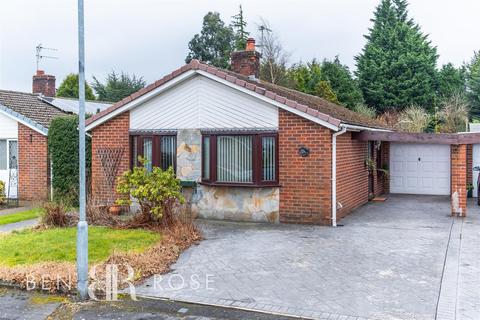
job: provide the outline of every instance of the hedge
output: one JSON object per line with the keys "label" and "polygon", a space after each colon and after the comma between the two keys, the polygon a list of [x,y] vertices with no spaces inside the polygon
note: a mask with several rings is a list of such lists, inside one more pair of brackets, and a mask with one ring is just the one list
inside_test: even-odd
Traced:
{"label": "hedge", "polygon": [[[74,206],[78,205],[79,175],[79,162],[78,147],[79,143],[78,120],[78,115],[72,115],[70,116],[64,116],[56,118],[51,123],[48,134],[48,149],[52,165],[53,176],[52,183],[54,200],[61,201]],[[86,138],[86,168],[88,178],[91,166],[91,142],[88,136]]]}

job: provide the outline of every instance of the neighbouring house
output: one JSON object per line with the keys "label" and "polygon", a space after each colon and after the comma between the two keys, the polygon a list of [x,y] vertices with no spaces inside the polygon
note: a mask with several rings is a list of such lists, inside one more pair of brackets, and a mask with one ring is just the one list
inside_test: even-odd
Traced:
{"label": "neighbouring house", "polygon": [[0,90],[0,179],[6,183],[6,195],[10,198],[19,198],[23,200],[42,200],[47,198],[49,192],[50,176],[50,168],[48,159],[47,142],[48,128],[52,119],[58,116],[66,115],[66,113],[43,101],[35,94],[3,90]]}
{"label": "neighbouring house", "polygon": [[[92,134],[92,195],[100,201],[111,202],[116,198],[114,179],[133,166],[138,166],[138,155],[147,160],[146,168],[174,166],[178,178],[193,186],[192,212],[203,218],[336,225],[337,221],[368,201],[371,197],[390,192],[447,195],[452,194],[452,208],[455,213],[466,214],[465,194],[467,181],[466,142],[473,140],[480,142],[477,135],[447,137],[443,135],[427,144],[416,135],[407,136],[412,141],[393,139],[389,128],[378,122],[320,98],[259,80],[260,53],[256,52],[254,39],[248,39],[246,50],[232,53],[231,70],[223,70],[194,60],[87,120],[87,130]],[[389,175],[375,168],[389,169]]]}
{"label": "neighbouring house", "polygon": [[[48,129],[51,122],[55,117],[78,113],[78,100],[54,97],[55,93],[55,77],[44,73],[40,70],[33,76],[32,89],[33,93],[28,93],[5,90],[0,90],[0,180],[6,183],[6,195],[11,198],[18,198],[22,200],[45,200],[50,192],[50,179],[51,175],[47,144]],[[88,101],[85,109],[90,112],[95,113],[108,108],[111,104],[92,102]]]}

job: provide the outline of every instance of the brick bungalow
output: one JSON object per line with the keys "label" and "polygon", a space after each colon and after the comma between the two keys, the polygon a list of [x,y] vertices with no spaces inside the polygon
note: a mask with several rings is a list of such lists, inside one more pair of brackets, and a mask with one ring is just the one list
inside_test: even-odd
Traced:
{"label": "brick bungalow", "polygon": [[0,178],[6,185],[6,195],[12,198],[18,198],[22,200],[45,200],[49,193],[50,168],[48,159],[47,142],[48,128],[53,118],[66,114],[66,113],[43,101],[35,94],[11,91],[0,90]]}
{"label": "brick bungalow", "polygon": [[[148,160],[147,166],[174,167],[178,178],[197,182],[192,200],[192,209],[199,217],[240,220],[336,225],[337,221],[368,201],[371,197],[389,192],[390,184],[385,173],[368,168],[389,168],[391,155],[408,148],[388,138],[389,129],[380,123],[320,98],[258,80],[260,59],[253,39],[249,39],[246,50],[233,53],[231,71],[217,68],[195,60],[117,103],[87,120],[87,130],[92,134],[92,190],[99,201],[110,202],[116,199],[114,178],[138,163],[137,159],[139,155]],[[461,213],[465,214],[464,196],[467,180],[466,145],[454,145],[442,161],[428,158],[421,164],[443,165],[448,173],[448,181],[444,181],[444,176],[427,175],[414,184],[427,195],[430,187],[431,194],[456,194]],[[411,193],[413,180],[403,170],[412,160],[405,156],[390,174],[398,193]],[[363,133],[383,135],[368,139]],[[450,186],[450,161],[452,168],[451,191]],[[414,148],[421,153],[429,148]]]}
{"label": "brick bungalow", "polygon": [[[29,201],[46,200],[50,192],[50,163],[48,157],[47,139],[48,129],[52,120],[56,117],[69,114],[77,113],[78,107],[78,99],[72,99],[55,97],[55,77],[38,70],[32,79],[32,93],[28,93],[5,90],[0,90],[0,180],[6,184],[6,195],[11,198],[16,198]],[[87,112],[95,113],[108,108],[111,104],[90,101],[86,103]]]}

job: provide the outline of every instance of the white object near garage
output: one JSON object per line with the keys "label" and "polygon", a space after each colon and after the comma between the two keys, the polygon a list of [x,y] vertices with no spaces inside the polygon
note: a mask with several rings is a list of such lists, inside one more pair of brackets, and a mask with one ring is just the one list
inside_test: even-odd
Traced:
{"label": "white object near garage", "polygon": [[402,143],[392,143],[390,151],[390,193],[437,195],[450,195],[451,164],[451,152],[450,145],[428,144]]}

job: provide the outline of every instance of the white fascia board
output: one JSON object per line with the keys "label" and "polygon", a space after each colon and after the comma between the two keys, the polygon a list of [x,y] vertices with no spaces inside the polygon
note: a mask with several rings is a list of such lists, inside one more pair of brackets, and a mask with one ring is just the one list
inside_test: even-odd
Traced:
{"label": "white fascia board", "polygon": [[41,134],[45,136],[49,135],[48,134],[48,129],[32,120],[6,107],[2,105],[0,105],[0,113],[20,123]]}
{"label": "white fascia board", "polygon": [[190,78],[196,74],[196,70],[190,70],[176,77],[155,89],[133,100],[117,109],[98,119],[86,126],[86,131],[90,131],[97,126],[104,123],[120,114],[124,112],[132,109],[139,105],[178,84]]}
{"label": "white fascia board", "polygon": [[221,78],[217,76],[201,70],[197,70],[197,74],[198,73],[208,78],[240,91],[256,98],[292,113],[300,116],[306,119],[321,125],[335,131],[339,131],[339,127],[313,116],[299,110],[278,102],[258,93]]}

